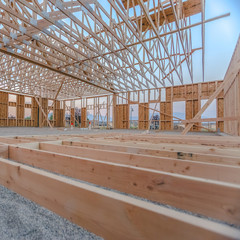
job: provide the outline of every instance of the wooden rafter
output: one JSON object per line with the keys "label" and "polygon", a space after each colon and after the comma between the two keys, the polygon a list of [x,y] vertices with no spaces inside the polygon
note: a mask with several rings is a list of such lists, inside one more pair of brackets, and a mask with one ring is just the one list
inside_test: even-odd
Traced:
{"label": "wooden rafter", "polygon": [[[0,50],[3,54],[0,59],[0,82],[5,88],[9,87],[14,91],[25,94],[44,94],[54,98],[62,81],[65,82],[58,95],[59,98],[70,98],[100,94],[155,88],[175,85],[177,81],[184,85],[182,65],[185,61],[192,79],[193,74],[192,67],[191,28],[198,25],[190,22],[191,16],[203,12],[201,0],[191,0],[185,1],[181,4],[182,0],[166,1],[140,0],[107,0],[106,4],[110,11],[99,1],[76,0],[72,1],[54,0],[23,0],[13,1],[3,0],[0,4],[0,23],[3,27],[0,31]],[[25,66],[33,66],[34,71],[27,71]],[[208,21],[203,19],[199,24],[204,24]],[[53,82],[45,76],[52,76]],[[129,11],[130,7],[134,11]],[[16,67],[19,63],[20,67]]]}

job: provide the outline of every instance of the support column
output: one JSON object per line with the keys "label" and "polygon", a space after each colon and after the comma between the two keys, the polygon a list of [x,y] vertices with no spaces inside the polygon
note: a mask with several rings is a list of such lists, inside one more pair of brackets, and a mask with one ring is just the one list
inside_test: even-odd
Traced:
{"label": "support column", "polygon": [[116,128],[116,93],[113,93],[113,109],[112,118],[113,128]]}
{"label": "support column", "polygon": [[39,100],[39,102],[35,96],[36,103],[37,101],[39,112],[38,110],[39,114],[39,127],[42,128],[42,124],[43,120],[42,115],[42,111],[40,110],[42,110],[40,106],[41,103],[42,105],[42,99],[40,96]]}

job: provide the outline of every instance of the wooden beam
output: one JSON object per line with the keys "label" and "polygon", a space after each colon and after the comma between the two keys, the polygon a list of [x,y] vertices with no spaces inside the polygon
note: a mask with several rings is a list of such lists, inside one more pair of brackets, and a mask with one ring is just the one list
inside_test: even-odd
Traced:
{"label": "wooden beam", "polygon": [[223,121],[232,121],[239,120],[240,118],[240,116],[236,116],[232,117],[226,117],[212,118],[198,119],[184,120],[181,122],[185,124],[188,123],[193,123],[204,122],[208,122]]}
{"label": "wooden beam", "polygon": [[[84,158],[88,158],[111,163],[115,163],[138,167],[145,168],[173,173],[176,173],[188,176],[198,177],[227,182],[240,184],[240,167],[234,166],[228,166],[220,164],[215,164],[203,162],[170,158],[163,157],[149,156],[137,154],[132,154],[114,151],[98,150],[86,148],[68,146],[64,145],[59,145],[48,143],[39,143],[39,149],[45,151],[52,152],[60,154],[64,154]],[[239,162],[240,162],[240,159],[234,159]]]}
{"label": "wooden beam", "polygon": [[[138,1],[136,0],[121,0],[123,4],[126,9],[129,8],[131,8],[138,5]],[[146,2],[149,0],[144,0],[142,1]],[[128,4],[129,1],[129,6]],[[134,5],[133,3],[134,1]]]}
{"label": "wooden beam", "polygon": [[32,63],[32,64],[40,66],[40,67],[48,69],[52,71],[63,75],[80,81],[96,87],[113,93],[114,91],[101,86],[85,80],[82,78],[76,77],[75,75],[67,73],[55,68],[48,65],[44,63],[41,63],[33,59],[26,56],[21,55],[23,54],[13,53],[9,52],[6,48],[0,48],[0,52],[4,53],[5,54],[9,55],[22,60]]}
{"label": "wooden beam", "polygon": [[0,159],[0,184],[14,191],[44,207],[102,237],[107,240],[115,239],[116,240],[133,240],[137,239],[148,240],[152,240],[156,239],[161,235],[168,239],[175,239],[180,237],[187,240],[197,239],[237,239],[240,234],[240,231],[231,227],[194,216],[189,215],[149,203],[116,193],[78,182],[37,169],[19,164],[6,160]]}
{"label": "wooden beam", "polygon": [[[239,59],[238,55],[233,55],[230,64],[224,77],[224,81],[220,84],[216,90],[210,97],[206,103],[204,105],[194,117],[192,120],[200,119],[203,113],[212,102],[220,93],[223,89],[225,89],[225,93],[223,94],[226,94],[226,87],[228,90],[228,86],[232,86],[231,85],[235,79],[235,77],[239,71],[240,57]],[[189,123],[185,128],[182,133],[182,135],[186,135],[193,125],[193,123]],[[235,50],[236,52],[239,47],[240,38],[239,36],[238,42],[236,46]],[[231,64],[232,62],[232,66]]]}
{"label": "wooden beam", "polygon": [[[222,82],[217,88],[216,90],[210,97],[204,105],[194,117],[192,120],[200,119],[202,114],[204,113],[204,112],[209,106],[212,102],[220,93],[223,89],[225,84],[225,82]],[[182,135],[186,135],[191,128],[191,127],[195,124],[192,123],[188,124],[182,132]]]}
{"label": "wooden beam", "polygon": [[[145,107],[146,108],[160,113],[161,114],[165,115],[163,116],[167,116],[173,118],[174,118],[182,122],[184,120],[182,119],[177,117],[169,114],[167,114],[164,112],[163,111],[148,107],[147,107],[143,104],[138,102],[138,105],[141,106]],[[124,97],[119,95],[116,95],[119,97],[125,100],[127,100],[128,104],[130,101],[130,99]],[[197,126],[203,129],[205,129],[211,132],[213,132],[213,131],[209,129],[202,126]],[[194,122],[193,124],[195,125]]]}
{"label": "wooden beam", "polygon": [[15,146],[9,146],[9,158],[13,160],[74,178],[93,183],[98,185],[152,200],[207,216],[236,224],[240,224],[240,202],[237,200],[240,199],[240,185],[221,182],[205,179],[186,176],[158,171],[119,164],[81,158],[65,155],[30,149],[22,148]]}
{"label": "wooden beam", "polygon": [[[151,14],[150,16],[154,24],[158,24],[158,21],[160,26],[163,25],[167,20],[167,23],[171,23],[175,21],[174,12],[172,7],[170,7],[165,9],[164,8],[164,13],[163,15],[163,11],[157,12],[157,14],[155,13]],[[189,17],[196,14],[200,13],[202,10],[201,4],[201,0],[189,0],[184,2],[183,3],[183,9],[184,15],[185,17]],[[138,25],[140,29],[141,27],[143,32],[152,28],[147,19],[145,16],[141,16],[136,19],[133,19],[133,21],[135,21]],[[168,18],[166,19],[165,20],[164,14]],[[137,0],[136,0],[137,2],[139,1]]]}
{"label": "wooden beam", "polygon": [[47,121],[47,122],[51,129],[52,127],[53,129],[53,127],[49,120],[47,115],[44,111],[39,101],[35,95],[35,99],[42,113]]}
{"label": "wooden beam", "polygon": [[215,146],[230,147],[235,148],[233,147],[239,148],[240,146],[240,139],[238,138],[234,139],[224,138],[224,137],[216,139],[211,139],[211,137],[208,137],[208,139],[200,138],[196,138],[195,136],[191,136],[187,138],[179,137],[175,136],[171,137],[167,136],[160,136],[156,137],[147,135],[143,135],[139,136],[135,135],[128,135],[130,136],[125,136],[107,137],[110,139],[118,139],[132,141],[138,141],[154,143],[169,143],[186,144],[193,145],[191,144],[202,145]]}
{"label": "wooden beam", "polygon": [[[146,149],[161,150],[165,150],[170,151],[191,153],[206,154],[211,154],[224,156],[235,157],[239,158],[240,154],[240,152],[239,148],[230,148],[224,147],[223,143],[222,146],[217,146],[193,144],[192,145],[188,144],[166,143],[162,143],[154,144],[150,142],[144,141],[132,141],[117,139],[94,138],[80,138],[78,137],[71,140],[74,141],[69,143],[72,144],[76,146],[88,146],[95,147],[95,144],[120,146],[121,147],[129,147]],[[63,141],[63,144],[65,144],[65,141]],[[76,142],[80,140],[80,143]],[[94,145],[92,146],[93,142],[94,140]],[[84,144],[86,145],[81,145]]]}
{"label": "wooden beam", "polygon": [[0,144],[0,158],[6,158],[7,160],[8,156],[8,145],[6,145]]}
{"label": "wooden beam", "polygon": [[[233,80],[227,83],[224,88],[224,116],[239,116],[240,114],[240,35],[239,37],[233,54],[228,68],[227,73],[236,72],[238,73],[235,75],[228,76],[228,78]],[[230,122],[224,125],[224,131],[229,134],[237,136],[240,136],[240,119],[239,117],[238,121]]]}
{"label": "wooden beam", "polygon": [[51,104],[50,109],[48,109],[46,117],[44,119],[41,124],[42,126],[44,124],[48,117],[48,115],[52,109],[53,107],[54,109],[55,103],[60,92],[65,81],[63,79],[62,81],[59,88],[58,89],[53,101],[52,106]]}
{"label": "wooden beam", "polygon": [[[208,153],[197,153],[196,149],[187,148],[183,146],[181,151],[173,150],[172,151],[158,147],[158,149],[150,148],[150,146],[140,146],[133,144],[136,146],[131,146],[131,144],[124,145],[120,145],[118,142],[110,144],[105,141],[101,142],[91,141],[92,142],[76,141],[62,141],[62,144],[65,145],[73,146],[77,147],[95,149],[113,151],[121,152],[125,152],[131,154],[138,154],[154,156],[163,157],[174,158],[178,159],[196,161],[214,163],[218,163],[226,165],[233,165],[240,166],[240,158],[239,160],[240,151],[236,152],[227,150],[226,149],[222,151],[219,148],[220,154],[217,150],[211,147]],[[235,156],[228,155],[229,151]]]}
{"label": "wooden beam", "polygon": [[4,137],[0,137],[0,143],[11,144],[25,143],[29,143],[30,141],[26,139],[27,140],[23,139],[10,138]]}
{"label": "wooden beam", "polygon": [[[122,139],[126,139],[130,137],[135,137],[139,139],[139,140],[143,140],[147,138],[151,137],[154,139],[162,139],[160,138],[169,139],[183,139],[183,141],[191,139],[196,143],[198,143],[198,141],[204,139],[204,140],[208,140],[209,144],[210,142],[214,143],[215,141],[224,143],[225,141],[230,142],[239,142],[240,140],[240,138],[239,137],[229,136],[216,136],[218,135],[213,136],[209,135],[211,136],[203,135],[204,136],[199,135],[195,135],[181,136],[180,134],[176,135],[164,134],[143,134],[145,133],[139,134],[133,134],[135,135],[128,133],[129,134],[121,133],[118,134],[114,133],[116,134],[102,135],[103,136],[95,135],[91,136],[91,135],[84,136],[84,138],[102,138],[104,137],[106,139],[110,138],[114,138],[116,139],[121,137]],[[82,136],[77,136],[80,137]]]}

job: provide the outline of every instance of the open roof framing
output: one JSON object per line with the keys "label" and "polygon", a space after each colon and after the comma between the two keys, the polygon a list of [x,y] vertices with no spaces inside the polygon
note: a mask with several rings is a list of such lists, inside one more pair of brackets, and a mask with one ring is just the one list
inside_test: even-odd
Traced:
{"label": "open roof framing", "polygon": [[[202,65],[204,77],[204,27],[205,23],[204,8],[204,0],[105,0],[101,1],[95,0],[76,0],[72,1],[50,0],[1,0],[0,5],[0,89],[49,98],[62,99],[126,91],[162,87],[179,84],[184,84],[183,69],[182,64],[186,64],[186,68],[193,83],[193,61],[192,56],[195,51],[202,51]],[[202,46],[196,49],[192,48],[191,26],[202,25]],[[201,22],[191,25],[191,16],[201,13]]]}

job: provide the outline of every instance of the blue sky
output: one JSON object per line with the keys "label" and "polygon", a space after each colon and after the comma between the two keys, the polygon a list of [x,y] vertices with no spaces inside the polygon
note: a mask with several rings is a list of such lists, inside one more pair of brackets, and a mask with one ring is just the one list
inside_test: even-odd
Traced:
{"label": "blue sky", "polygon": [[[205,18],[206,20],[223,14],[230,13],[230,16],[212,22],[206,23],[205,28],[205,81],[223,80],[240,33],[240,0],[206,0],[205,11]],[[202,56],[201,51],[196,51],[193,56],[193,60],[194,82],[202,82]],[[201,26],[192,28],[193,48],[198,48],[202,46],[201,30]],[[216,102],[214,101],[203,114],[203,118],[216,117]],[[175,103],[174,111],[178,113],[173,115],[178,115],[185,112],[185,106],[181,103]],[[192,24],[201,21],[201,15],[199,14],[192,17]],[[137,109],[132,114],[133,118],[137,116]],[[201,104],[202,107],[206,100],[203,100]],[[189,78],[189,74],[185,74],[186,78]]]}
{"label": "blue sky", "polygon": [[[205,40],[205,81],[222,80],[224,77],[240,32],[240,0],[205,0],[206,2],[205,8],[206,20],[226,13],[232,14],[228,17],[210,22],[205,24],[206,33]],[[198,51],[193,54],[193,62],[194,82],[203,82],[202,71],[202,56],[201,51]],[[202,46],[201,30],[201,26],[193,27],[192,29],[193,48],[198,48]],[[184,83],[191,83],[189,74],[185,63],[183,64],[184,76]],[[110,12],[110,5],[107,0],[98,0],[99,3],[104,6],[106,11]],[[201,13],[191,17],[191,23],[201,22]],[[109,19],[103,14],[100,14],[108,24]],[[74,15],[81,19],[81,13],[74,13]],[[136,6],[136,11],[140,13],[140,6]],[[130,9],[130,15],[133,15],[133,9]],[[179,84],[177,76],[175,80]],[[69,22],[66,18],[64,21]],[[93,26],[93,21],[91,25]]]}
{"label": "blue sky", "polygon": [[[206,20],[226,13],[230,13],[230,17],[223,18],[212,22],[206,23],[205,28],[205,81],[223,80],[231,59],[234,50],[240,33],[240,0],[206,0]],[[194,64],[194,82],[202,82],[202,65],[201,52],[199,51],[194,53],[194,58],[193,56]],[[193,48],[201,47],[201,27],[196,27],[192,29],[193,39]],[[216,117],[216,102],[213,102],[203,114],[203,116],[207,118]],[[184,104],[176,103],[175,111],[179,114],[185,112],[185,108]],[[194,22],[198,22],[200,19],[200,14],[199,14],[192,18]],[[205,99],[201,105],[205,104]]]}
{"label": "blue sky", "polygon": [[[211,22],[206,23],[205,27],[206,31],[205,46],[205,81],[221,80],[223,79],[230,61],[232,55],[240,32],[240,0],[206,0],[206,19],[212,18],[226,13],[230,12],[231,16]],[[196,75],[195,76],[197,81],[201,75],[201,64],[200,51],[196,56],[194,66]],[[197,35],[197,31],[194,37],[194,45],[199,46],[201,45],[201,40]],[[200,28],[195,30],[200,30]]]}

